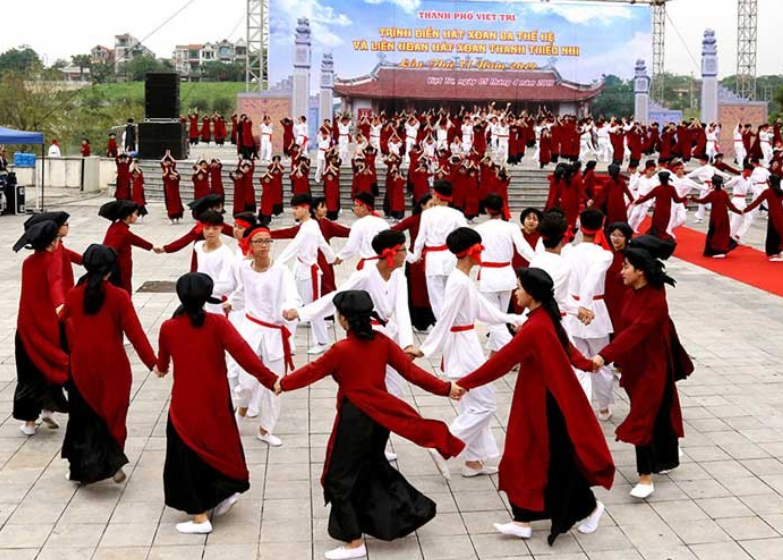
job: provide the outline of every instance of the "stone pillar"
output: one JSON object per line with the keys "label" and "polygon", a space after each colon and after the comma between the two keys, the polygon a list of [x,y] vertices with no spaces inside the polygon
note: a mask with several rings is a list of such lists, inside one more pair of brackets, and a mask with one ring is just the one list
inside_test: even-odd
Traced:
{"label": "stone pillar", "polygon": [[308,116],[310,92],[310,74],[312,54],[312,48],[310,24],[308,18],[299,18],[296,29],[293,68],[292,98],[291,105],[292,117],[296,123],[299,116]]}
{"label": "stone pillar", "polygon": [[701,119],[704,123],[718,122],[718,66],[717,45],[714,30],[709,29],[705,30],[702,45],[702,62],[701,66],[702,76]]}
{"label": "stone pillar", "polygon": [[636,121],[643,125],[647,125],[649,118],[649,96],[651,80],[647,72],[645,60],[636,60],[635,70],[634,87],[635,106],[634,111],[634,116]]}
{"label": "stone pillar", "polygon": [[[325,119],[333,119],[333,115],[334,111],[333,107],[334,103],[333,95],[334,77],[334,67],[333,56],[329,53],[324,53],[321,65],[320,113],[319,124]],[[334,127],[338,123],[333,123]]]}

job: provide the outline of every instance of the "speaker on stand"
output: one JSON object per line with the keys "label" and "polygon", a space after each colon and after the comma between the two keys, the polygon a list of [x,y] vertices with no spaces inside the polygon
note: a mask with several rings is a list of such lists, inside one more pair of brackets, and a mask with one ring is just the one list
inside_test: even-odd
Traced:
{"label": "speaker on stand", "polygon": [[189,154],[189,146],[184,126],[180,121],[180,106],[179,91],[180,79],[178,73],[148,73],[145,77],[145,119],[139,126],[139,154],[142,159],[161,159],[168,149],[176,160],[188,159]]}

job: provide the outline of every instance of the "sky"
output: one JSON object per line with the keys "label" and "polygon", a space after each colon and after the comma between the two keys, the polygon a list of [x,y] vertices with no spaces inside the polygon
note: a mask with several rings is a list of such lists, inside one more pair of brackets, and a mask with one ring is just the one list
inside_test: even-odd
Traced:
{"label": "sky", "polygon": [[[97,44],[113,47],[114,35],[127,32],[142,40],[182,7],[189,4],[180,14],[148,38],[144,43],[160,56],[170,57],[176,44],[215,41],[225,38],[238,39],[244,35],[244,20],[245,0],[137,0],[122,9],[117,3],[103,0],[36,0],[34,12],[25,2],[3,2],[2,15],[4,24],[0,38],[0,52],[25,44],[32,46],[50,64],[56,59],[87,52]],[[720,76],[735,73],[736,57],[736,0],[673,0],[668,6],[665,65],[669,72],[698,75],[701,44],[704,29],[711,28],[716,31],[720,61]],[[783,18],[779,10],[780,0],[759,0],[758,56],[758,75],[783,73],[783,53],[777,35]],[[581,6],[574,18],[594,18],[597,10],[607,10],[615,15],[621,7],[614,4],[596,7],[592,5]],[[421,0],[365,0],[373,4],[394,4],[398,10],[410,9],[420,4]],[[290,12],[305,0],[271,0],[279,5],[285,4]],[[534,2],[542,9],[552,5],[557,9],[556,2],[545,4]],[[597,33],[606,33],[603,28],[596,26]]]}

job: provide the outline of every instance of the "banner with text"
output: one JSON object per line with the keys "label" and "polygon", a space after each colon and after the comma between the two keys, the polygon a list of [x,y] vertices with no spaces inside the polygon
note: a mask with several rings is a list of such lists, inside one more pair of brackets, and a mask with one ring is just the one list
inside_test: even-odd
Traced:
{"label": "banner with text", "polygon": [[475,0],[270,0],[270,43],[269,60],[270,86],[292,75],[295,56],[294,41],[298,19],[306,17],[310,23],[312,48],[311,87],[317,92],[322,54],[333,54],[336,77],[342,81],[368,76],[381,61],[407,68],[439,70],[431,78],[458,81],[466,88],[487,86],[489,82],[479,84],[474,71],[485,70],[492,74],[493,86],[503,86],[503,72],[509,72],[509,84],[516,88],[524,73],[553,65],[565,80],[585,84],[593,83],[609,73],[630,79],[636,59],[644,59],[651,68],[651,13],[649,7],[611,4],[605,2],[515,1],[500,2]]}

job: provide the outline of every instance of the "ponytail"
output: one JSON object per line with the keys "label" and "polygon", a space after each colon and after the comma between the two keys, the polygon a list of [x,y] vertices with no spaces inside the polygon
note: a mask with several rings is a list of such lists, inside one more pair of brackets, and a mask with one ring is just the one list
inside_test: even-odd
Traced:
{"label": "ponytail", "polygon": [[181,304],[176,310],[173,315],[174,318],[184,315],[187,315],[193,327],[198,328],[202,327],[205,321],[206,313],[203,308],[203,302],[198,302],[188,301],[187,304]]}
{"label": "ponytail", "polygon": [[103,285],[103,279],[106,274],[102,271],[94,271],[86,274],[79,280],[78,285],[86,284],[83,301],[84,313],[87,315],[96,315],[101,309],[105,300],[105,291]]}
{"label": "ponytail", "polygon": [[547,314],[551,318],[555,331],[560,342],[567,355],[571,358],[571,344],[567,334],[562,325],[562,319],[559,307],[555,299],[553,297],[547,301],[542,301],[541,303],[542,307]]}

